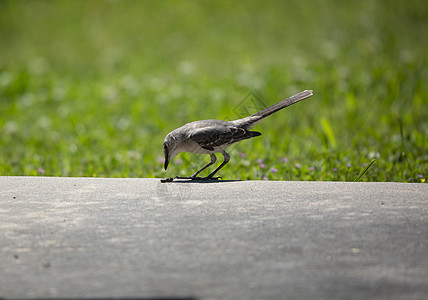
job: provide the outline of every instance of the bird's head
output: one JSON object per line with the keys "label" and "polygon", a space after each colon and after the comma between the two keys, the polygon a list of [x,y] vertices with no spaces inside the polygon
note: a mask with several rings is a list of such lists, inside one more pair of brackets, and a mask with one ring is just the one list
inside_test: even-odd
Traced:
{"label": "bird's head", "polygon": [[165,137],[165,139],[163,145],[163,150],[165,158],[164,167],[165,171],[167,168],[169,163],[179,152],[177,148],[177,140],[173,135],[169,134]]}

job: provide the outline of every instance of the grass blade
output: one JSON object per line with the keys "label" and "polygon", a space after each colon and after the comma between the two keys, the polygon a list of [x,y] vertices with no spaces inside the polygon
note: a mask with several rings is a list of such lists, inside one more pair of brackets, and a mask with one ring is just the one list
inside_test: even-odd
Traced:
{"label": "grass blade", "polygon": [[327,147],[328,145],[332,148],[335,149],[336,147],[336,141],[334,132],[332,127],[329,121],[325,118],[321,118],[321,125],[324,136],[327,142]]}
{"label": "grass blade", "polygon": [[369,164],[364,168],[356,178],[354,181],[355,182],[359,182],[364,175],[365,175],[368,170],[376,161],[376,159],[372,159],[374,160],[371,160]]}

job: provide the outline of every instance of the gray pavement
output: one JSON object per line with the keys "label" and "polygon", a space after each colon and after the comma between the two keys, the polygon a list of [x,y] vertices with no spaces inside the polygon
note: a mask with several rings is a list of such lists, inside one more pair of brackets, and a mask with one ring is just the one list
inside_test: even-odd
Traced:
{"label": "gray pavement", "polygon": [[248,181],[205,183],[162,183],[157,179],[52,178],[45,177],[0,177],[0,298],[107,298],[238,299],[428,299],[428,184]]}

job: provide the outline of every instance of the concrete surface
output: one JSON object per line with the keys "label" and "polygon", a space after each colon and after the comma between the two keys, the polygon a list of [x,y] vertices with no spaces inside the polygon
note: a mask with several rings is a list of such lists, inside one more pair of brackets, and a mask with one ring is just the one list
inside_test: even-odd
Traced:
{"label": "concrete surface", "polygon": [[233,299],[428,299],[428,184],[304,182],[277,182],[257,181],[202,183],[160,183],[160,179],[118,179],[19,177],[0,177],[0,298],[110,298]]}

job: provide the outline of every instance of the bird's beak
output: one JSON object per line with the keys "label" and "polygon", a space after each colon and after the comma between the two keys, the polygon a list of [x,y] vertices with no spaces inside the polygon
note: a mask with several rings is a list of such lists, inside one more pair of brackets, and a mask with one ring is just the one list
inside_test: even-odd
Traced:
{"label": "bird's beak", "polygon": [[165,160],[164,164],[164,168],[166,171],[169,163],[169,154],[167,150],[164,150]]}

